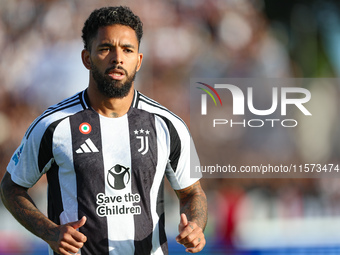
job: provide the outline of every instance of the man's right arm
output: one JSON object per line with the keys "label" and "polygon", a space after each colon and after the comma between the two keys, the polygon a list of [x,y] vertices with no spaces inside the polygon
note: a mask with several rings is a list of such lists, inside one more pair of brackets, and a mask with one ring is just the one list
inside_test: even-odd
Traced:
{"label": "man's right arm", "polygon": [[60,254],[70,255],[68,252],[76,253],[83,245],[86,241],[86,236],[75,230],[84,225],[86,221],[86,217],[74,222],[63,225],[57,225],[46,217],[35,205],[32,199],[27,192],[27,188],[18,185],[12,181],[10,173],[6,172],[1,183],[1,199],[6,207],[16,219],[20,223],[28,230],[48,243],[53,250]]}

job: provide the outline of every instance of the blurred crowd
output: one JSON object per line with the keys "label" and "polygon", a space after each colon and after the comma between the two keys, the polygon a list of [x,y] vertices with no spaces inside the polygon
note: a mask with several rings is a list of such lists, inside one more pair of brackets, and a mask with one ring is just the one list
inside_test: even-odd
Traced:
{"label": "blurred crowd", "polygon": [[[88,74],[81,62],[80,53],[82,49],[81,32],[84,21],[93,9],[109,5],[127,5],[140,16],[144,24],[144,35],[140,49],[144,53],[143,66],[136,79],[136,88],[167,107],[189,123],[189,92],[190,78],[196,77],[211,78],[233,77],[238,78],[284,78],[293,77],[308,78],[325,77],[336,78],[340,73],[340,48],[337,41],[340,35],[339,5],[336,1],[306,0],[271,1],[267,0],[165,0],[159,1],[145,0],[141,1],[81,0],[0,0],[0,148],[0,179],[5,172],[7,164],[29,125],[47,107],[87,87]],[[233,247],[240,233],[238,223],[244,219],[274,219],[340,216],[340,192],[338,179],[292,179],[203,179],[211,211],[207,233],[222,243]],[[338,109],[339,87],[332,87],[325,89],[324,104],[334,111],[324,118],[325,123],[333,123],[320,131],[312,122],[305,127],[316,133],[317,143],[322,144],[314,154],[324,162],[338,158],[339,146],[339,136],[334,128],[338,123]],[[232,134],[224,141],[232,146],[241,148],[246,152],[243,156],[231,149],[226,151],[226,157],[241,161],[244,156],[257,157],[253,152],[258,149],[279,158],[290,146],[287,142],[288,134],[281,136],[276,133],[267,132],[255,140],[244,134]],[[301,139],[302,147],[290,152],[289,159],[299,160],[304,157],[302,150],[311,145]],[[275,138],[284,147],[275,149],[265,141]],[[170,207],[175,198],[169,198]],[[0,232],[5,231],[0,222]],[[45,188],[43,180],[40,187]]]}

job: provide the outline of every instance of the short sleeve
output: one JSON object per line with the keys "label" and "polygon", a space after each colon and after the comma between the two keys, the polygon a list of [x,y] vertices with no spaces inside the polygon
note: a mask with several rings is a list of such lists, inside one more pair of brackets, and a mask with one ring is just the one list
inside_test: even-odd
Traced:
{"label": "short sleeve", "polygon": [[31,188],[41,177],[49,168],[53,162],[52,156],[42,168],[41,161],[39,166],[39,153],[42,152],[46,154],[49,150],[46,148],[44,148],[42,141],[47,132],[45,126],[42,124],[35,127],[32,132],[27,132],[22,141],[20,145],[16,150],[13,155],[7,167],[7,171],[11,174],[12,181],[19,185],[27,188]]}
{"label": "short sleeve", "polygon": [[166,169],[166,175],[173,189],[178,190],[183,189],[195,183],[201,178],[201,174],[195,174],[195,178],[191,173],[194,169],[194,165],[199,165],[199,160],[195,146],[192,138],[185,124],[180,120],[177,124],[176,122],[168,124],[170,135],[170,154],[168,163]]}
{"label": "short sleeve", "polygon": [[26,188],[30,188],[38,181],[41,176],[41,174],[39,171],[37,163],[37,154],[36,147],[32,141],[33,140],[27,140],[24,138],[19,146],[14,153],[7,167],[7,171],[11,174],[12,181],[21,186]]}

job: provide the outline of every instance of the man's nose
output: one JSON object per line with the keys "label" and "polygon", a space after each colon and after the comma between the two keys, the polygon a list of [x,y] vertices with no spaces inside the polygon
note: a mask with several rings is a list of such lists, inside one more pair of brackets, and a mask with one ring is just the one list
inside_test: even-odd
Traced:
{"label": "man's nose", "polygon": [[111,63],[114,64],[123,64],[122,55],[121,55],[122,53],[118,51],[120,50],[116,49],[112,51]]}

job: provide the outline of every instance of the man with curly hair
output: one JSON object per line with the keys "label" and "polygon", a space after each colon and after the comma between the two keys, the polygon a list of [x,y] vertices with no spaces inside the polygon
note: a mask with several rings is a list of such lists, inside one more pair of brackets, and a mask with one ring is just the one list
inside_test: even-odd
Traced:
{"label": "man with curly hair", "polygon": [[[93,11],[84,24],[83,31],[84,50],[82,52],[83,65],[89,70],[89,84],[87,89],[49,108],[30,125],[19,147],[14,153],[1,184],[1,197],[4,204],[17,220],[30,231],[47,242],[50,247],[50,254],[67,254],[79,252],[83,255],[106,254],[168,254],[167,242],[164,226],[164,204],[163,193],[164,175],[168,179],[180,200],[179,233],[175,240],[186,247],[186,251],[193,253],[201,251],[205,245],[204,229],[207,221],[207,203],[205,194],[200,185],[199,179],[190,178],[190,155],[197,164],[198,158],[189,131],[181,119],[164,107],[134,89],[134,79],[142,64],[143,55],[139,51],[143,30],[141,21],[128,7],[104,7]],[[39,211],[27,192],[46,172],[48,183],[48,218]]]}

